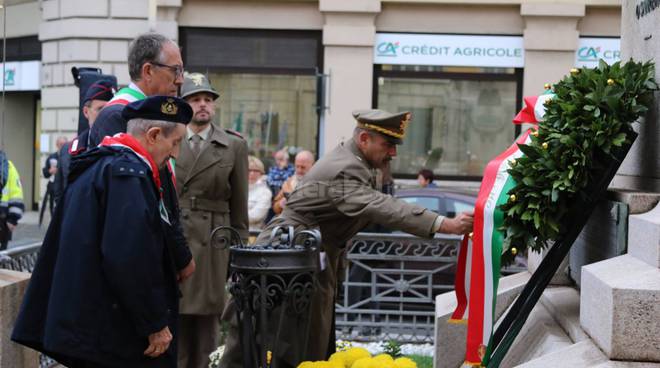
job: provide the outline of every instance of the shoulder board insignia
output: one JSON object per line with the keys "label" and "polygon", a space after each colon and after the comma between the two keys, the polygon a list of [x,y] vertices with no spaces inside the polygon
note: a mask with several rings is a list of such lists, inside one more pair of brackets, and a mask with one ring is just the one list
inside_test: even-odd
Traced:
{"label": "shoulder board insignia", "polygon": [[240,133],[234,130],[230,129],[224,129],[225,131],[226,132],[230,134],[238,137],[242,139],[246,139]]}

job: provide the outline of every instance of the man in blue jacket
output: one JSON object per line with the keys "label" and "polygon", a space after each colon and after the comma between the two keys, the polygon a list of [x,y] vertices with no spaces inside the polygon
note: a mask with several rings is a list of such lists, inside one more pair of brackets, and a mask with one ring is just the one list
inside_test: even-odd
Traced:
{"label": "man in blue jacket", "polygon": [[177,359],[176,332],[178,309],[177,273],[172,253],[166,243],[166,228],[170,221],[163,202],[159,169],[178,154],[179,145],[185,133],[185,125],[192,117],[192,108],[177,97],[155,96],[127,105],[122,114],[128,123],[127,133],[105,138],[99,146],[73,157],[68,186],[48,230],[12,335],[14,341],[45,353],[70,368],[105,367],[176,367]]}

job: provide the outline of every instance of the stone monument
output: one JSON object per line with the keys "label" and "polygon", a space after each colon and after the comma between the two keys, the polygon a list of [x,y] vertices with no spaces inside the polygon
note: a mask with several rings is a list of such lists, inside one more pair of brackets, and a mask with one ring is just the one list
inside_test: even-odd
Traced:
{"label": "stone monument", "polygon": [[0,270],[0,367],[6,367],[19,368],[28,367],[30,368],[39,366],[38,354],[36,351],[26,348],[14,343],[10,340],[10,336],[30,277],[31,274],[1,269]]}
{"label": "stone monument", "polygon": [[[627,254],[582,267],[582,287],[580,301],[580,323],[599,348],[612,360],[660,362],[660,273],[660,205],[656,205],[650,212],[629,216],[628,247]],[[639,135],[611,186],[627,191],[641,191],[660,192],[660,150],[657,145],[660,140],[660,93],[656,91],[655,102],[643,122],[633,124]],[[656,60],[656,81],[660,80],[660,30],[660,2],[652,0],[624,0],[622,4],[622,23],[621,56],[622,62],[631,59],[638,61]]]}

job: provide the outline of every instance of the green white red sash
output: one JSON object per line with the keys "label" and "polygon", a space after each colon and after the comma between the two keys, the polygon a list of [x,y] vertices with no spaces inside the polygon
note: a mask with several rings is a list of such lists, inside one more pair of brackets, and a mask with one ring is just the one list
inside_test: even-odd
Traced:
{"label": "green white red sash", "polygon": [[[498,207],[509,200],[508,192],[516,185],[508,173],[512,160],[523,156],[517,145],[531,142],[530,131],[526,131],[516,142],[490,162],[486,167],[475,207],[474,220],[474,228],[472,239],[464,238],[459,251],[455,284],[455,290],[457,298],[457,307],[449,320],[450,323],[467,323],[466,364],[479,366],[483,363],[486,364],[492,351],[490,344],[492,337],[503,244],[505,236],[499,229],[504,221],[504,213]],[[527,123],[537,123],[543,120],[545,113],[545,101],[556,96],[549,90],[543,95],[524,98],[525,106],[512,121],[516,124]]]}
{"label": "green white red sash", "polygon": [[522,154],[517,145],[530,143],[529,129],[512,145],[487,165],[475,206],[473,239],[468,310],[469,317],[468,324],[466,354],[466,363],[474,365],[480,365],[483,358],[490,356],[490,341],[492,336],[495,314],[496,299],[499,279],[502,248],[505,234],[498,230],[503,223],[504,213],[498,207],[507,202],[509,198],[508,191],[514,187],[515,183],[508,173],[512,160],[519,158]]}
{"label": "green white red sash", "polygon": [[147,97],[132,83],[127,87],[120,89],[106,105],[107,106],[111,106],[117,104],[126,105],[132,102],[145,99]]}

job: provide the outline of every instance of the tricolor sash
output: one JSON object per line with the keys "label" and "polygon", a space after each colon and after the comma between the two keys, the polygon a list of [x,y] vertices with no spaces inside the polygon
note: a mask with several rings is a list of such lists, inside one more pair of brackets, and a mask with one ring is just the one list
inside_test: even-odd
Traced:
{"label": "tricolor sash", "polygon": [[129,86],[124,88],[120,89],[106,105],[106,106],[110,106],[118,104],[122,105],[126,105],[136,101],[145,99],[146,97],[142,92],[138,90],[133,88],[132,89],[130,84]]}
{"label": "tricolor sash", "polygon": [[[505,213],[498,208],[509,200],[508,192],[516,185],[508,173],[513,161],[523,155],[517,144],[528,144],[531,140],[529,129],[519,137],[510,147],[487,164],[475,206],[473,234],[463,239],[459,250],[455,283],[455,291],[457,299],[457,306],[448,323],[467,323],[467,335],[465,364],[475,366],[487,363],[492,350],[490,345],[493,330],[497,292],[505,234],[499,230],[503,223]],[[545,113],[545,102],[556,95],[549,89],[544,95],[523,98],[526,106],[515,116],[513,124],[531,123],[535,124],[543,120]]]}
{"label": "tricolor sash", "polygon": [[517,139],[515,143],[489,163],[486,168],[475,206],[474,220],[473,245],[471,249],[471,266],[468,311],[469,317],[468,322],[466,356],[466,364],[481,365],[482,359],[490,355],[490,341],[492,336],[495,313],[496,298],[501,264],[502,246],[505,236],[499,229],[502,225],[505,214],[498,207],[509,200],[508,191],[516,185],[507,171],[510,167],[512,161],[523,155],[517,145],[530,143],[530,129]]}

